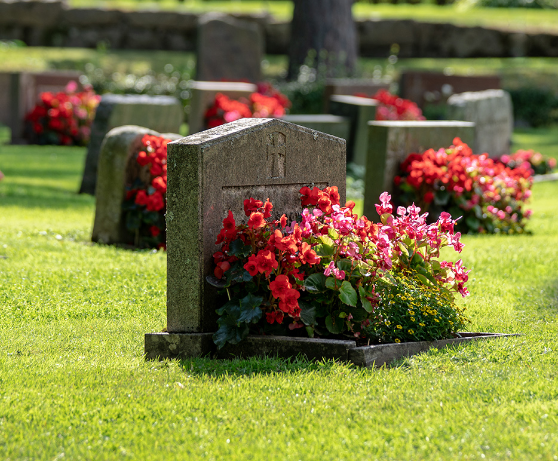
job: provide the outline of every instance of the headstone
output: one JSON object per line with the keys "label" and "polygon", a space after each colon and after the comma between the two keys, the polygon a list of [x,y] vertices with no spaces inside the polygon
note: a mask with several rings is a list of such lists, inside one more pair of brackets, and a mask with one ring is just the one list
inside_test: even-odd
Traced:
{"label": "headstone", "polygon": [[11,129],[11,142],[15,144],[25,143],[24,133],[25,129],[24,118],[33,109],[39,100],[39,95],[44,92],[55,92],[63,91],[69,82],[74,81],[79,84],[80,72],[70,71],[54,71],[50,72],[0,72],[0,123],[5,125]]}
{"label": "headstone", "polygon": [[476,137],[475,144],[471,146],[475,154],[488,153],[491,158],[498,158],[502,155],[510,153],[511,140],[513,129],[513,107],[510,95],[504,90],[487,90],[479,92],[469,92],[452,95],[448,100],[448,115],[451,119],[468,121],[476,123]]}
{"label": "headstone", "polygon": [[241,81],[255,83],[262,81],[261,65],[264,51],[264,36],[260,25],[254,22],[238,19],[219,13],[208,13],[200,18],[198,24],[196,80],[203,81]]}
{"label": "headstone", "polygon": [[397,175],[400,163],[411,153],[421,153],[430,148],[437,149],[451,146],[454,138],[458,137],[464,142],[470,145],[474,145],[475,139],[475,124],[470,122],[456,121],[378,121],[369,123],[369,147],[366,165],[364,206],[364,215],[373,220],[377,217],[375,206],[379,201],[380,194],[386,191],[394,196],[394,203],[397,203],[397,192],[394,188],[394,179]]}
{"label": "headstone", "polygon": [[387,82],[381,80],[369,79],[351,79],[347,78],[343,79],[327,79],[324,91],[324,113],[331,113],[330,108],[331,96],[336,95],[341,95],[352,96],[359,95],[369,97],[371,97],[377,93],[380,89],[389,90],[391,85]]}
{"label": "headstone", "polygon": [[82,181],[79,193],[95,194],[97,175],[97,169],[102,142],[106,134],[115,127],[127,125],[135,125],[145,127],[158,132],[179,132],[183,119],[183,112],[181,104],[176,98],[168,96],[122,95],[107,94],[103,96],[101,102],[97,108],[91,131],[91,137],[89,142]]}
{"label": "headstone", "polygon": [[481,91],[491,89],[501,89],[501,81],[500,77],[495,75],[475,76],[465,76],[449,75],[439,72],[429,72],[407,71],[402,73],[400,81],[399,93],[402,98],[408,99],[416,103],[420,108],[424,108],[426,104],[445,104],[447,100],[452,94],[473,91]]}
{"label": "headstone", "polygon": [[232,210],[238,223],[247,220],[243,211],[243,201],[249,197],[271,199],[275,218],[279,218],[284,212],[291,220],[301,211],[299,189],[305,185],[322,187],[338,185],[342,204],[345,199],[345,140],[276,119],[247,118],[239,120],[178,140],[168,145],[167,236],[167,333],[145,334],[145,352],[147,358],[183,357],[204,355],[213,350],[212,334],[217,330],[217,316],[215,310],[218,306],[215,289],[206,282],[205,277],[213,272],[213,254],[218,248],[215,241],[228,210]]}
{"label": "headstone", "polygon": [[204,117],[207,110],[215,101],[215,97],[218,93],[222,93],[232,99],[237,100],[243,97],[248,99],[251,94],[257,91],[257,87],[255,84],[238,82],[218,82],[196,81],[191,84],[191,94],[189,118],[189,134],[193,134],[206,129],[204,122]]}
{"label": "headstone", "polygon": [[347,140],[350,132],[350,122],[349,118],[328,114],[312,114],[308,115],[286,115],[282,117],[282,120],[309,128],[309,129],[325,133]]}
{"label": "headstone", "polygon": [[180,139],[182,135],[171,133],[161,134],[143,127],[129,125],[115,128],[108,132],[103,141],[99,159],[96,193],[96,209],[92,237],[92,241],[107,244],[118,244],[127,243],[130,239],[125,226],[122,204],[126,193],[126,184],[134,179],[130,177],[130,173],[134,168],[136,163],[132,158],[141,146],[142,137],[146,134],[162,137],[173,140]]}
{"label": "headstone", "polygon": [[331,113],[338,116],[343,116],[348,118],[350,123],[349,134],[347,140],[347,163],[352,162],[361,166],[365,166],[368,147],[368,121],[375,121],[378,102],[370,98],[341,95],[333,95],[331,98]]}

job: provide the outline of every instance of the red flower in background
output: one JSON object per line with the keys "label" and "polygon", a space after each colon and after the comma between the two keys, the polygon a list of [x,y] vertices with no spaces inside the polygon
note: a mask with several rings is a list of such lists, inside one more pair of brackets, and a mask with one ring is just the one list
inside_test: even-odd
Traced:
{"label": "red flower in background", "polygon": [[[377,100],[379,104],[376,113],[376,120],[380,121],[385,120],[401,120],[414,121],[425,120],[421,110],[414,102],[404,99],[392,94],[385,89],[381,89],[374,95],[370,98]],[[356,94],[356,96],[363,97],[369,97],[363,94]]]}
{"label": "red flower in background", "polygon": [[248,99],[242,98],[236,101],[221,93],[217,93],[213,105],[208,108],[205,114],[205,127],[212,128],[243,118],[275,118],[284,116],[287,108],[291,106],[288,98],[276,90],[269,84],[258,84],[257,92],[251,94]]}
{"label": "red flower in background", "polygon": [[89,142],[91,127],[95,114],[96,109],[101,99],[90,86],[85,87],[83,91],[79,92],[77,83],[72,81],[66,86],[65,90],[57,93],[47,92],[40,94],[38,103],[27,115],[25,119],[32,132],[33,140],[42,144],[85,145]]}

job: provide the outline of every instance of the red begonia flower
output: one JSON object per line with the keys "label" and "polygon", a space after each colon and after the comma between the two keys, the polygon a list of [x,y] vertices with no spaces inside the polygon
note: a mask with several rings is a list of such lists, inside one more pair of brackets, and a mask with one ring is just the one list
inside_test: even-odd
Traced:
{"label": "red begonia flower", "polygon": [[250,216],[248,223],[248,227],[251,229],[255,229],[263,227],[267,224],[262,213],[258,212],[253,212]]}

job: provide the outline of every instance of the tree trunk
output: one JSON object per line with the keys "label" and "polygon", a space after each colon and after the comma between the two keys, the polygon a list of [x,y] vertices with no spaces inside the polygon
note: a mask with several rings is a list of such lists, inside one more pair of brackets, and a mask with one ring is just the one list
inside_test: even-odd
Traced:
{"label": "tree trunk", "polygon": [[306,64],[317,70],[320,75],[324,74],[329,77],[349,77],[354,71],[357,58],[357,40],[356,27],[352,15],[352,8],[353,0],[294,0],[294,8],[291,26],[291,37],[289,51],[289,66],[287,79],[291,80],[296,79],[302,65]]}

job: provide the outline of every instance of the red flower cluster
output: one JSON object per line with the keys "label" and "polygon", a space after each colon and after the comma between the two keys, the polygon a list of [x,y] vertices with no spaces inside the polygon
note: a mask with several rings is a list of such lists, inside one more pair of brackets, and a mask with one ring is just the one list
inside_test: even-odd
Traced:
{"label": "red flower cluster", "polygon": [[[347,331],[358,338],[362,331],[360,324],[379,302],[374,290],[376,281],[387,271],[394,270],[402,272],[416,270],[434,283],[438,283],[465,296],[468,292],[464,285],[467,280],[467,272],[461,264],[431,264],[443,246],[451,246],[461,253],[460,233],[454,231],[455,222],[447,212],[435,224],[427,224],[418,207],[399,208],[397,218],[391,215],[392,207],[389,194],[384,193],[377,208],[382,215],[382,224],[374,224],[364,217],[360,218],[352,212],[355,205],[352,201],[341,207],[338,187],[317,188],[301,187],[300,193],[303,209],[300,222],[292,221],[288,226],[285,214],[279,220],[269,220],[273,206],[269,200],[265,202],[251,198],[244,201],[244,211],[248,219],[247,224],[237,224],[231,210],[223,221],[223,227],[215,243],[222,246],[213,256],[215,264],[214,274],[217,279],[250,283],[249,294],[238,306],[249,305],[245,318],[251,318],[256,307],[263,313],[268,324],[282,324],[285,318],[290,318],[289,330],[306,325],[314,329],[314,320],[304,324],[302,308],[316,302],[325,302],[328,306],[321,315],[327,316],[325,328],[335,332]],[[238,314],[233,300],[222,309],[231,318],[223,322],[219,339],[220,343],[227,342],[221,336],[226,334],[233,320]],[[318,295],[327,288],[337,293],[342,304],[329,294],[312,299],[312,293]],[[341,306],[365,310],[340,314]],[[339,328],[330,322],[342,322]],[[238,326],[243,321],[235,321]]]}
{"label": "red flower cluster", "polygon": [[499,160],[506,166],[512,169],[519,168],[528,169],[532,169],[534,174],[540,175],[550,173],[554,168],[555,170],[557,164],[556,159],[543,156],[542,154],[531,149],[532,150],[519,150],[515,153],[510,155],[502,155]]}
{"label": "red flower cluster", "polygon": [[400,166],[400,176],[395,177],[395,184],[412,195],[407,198],[407,202],[415,201],[427,209],[432,202],[445,203],[458,206],[465,214],[467,225],[472,232],[521,232],[524,226],[523,219],[528,217],[531,213],[522,211],[523,203],[530,197],[532,181],[530,168],[525,164],[513,169],[506,167],[503,163],[490,159],[487,154],[475,155],[469,147],[458,138],[454,138],[454,146],[436,151],[431,148],[422,154],[411,153]]}
{"label": "red flower cluster", "polygon": [[[145,134],[142,139],[142,148],[135,157],[136,162],[146,173],[140,174],[133,184],[129,185],[124,205],[125,209],[140,219],[127,219],[128,223],[132,223],[133,227],[128,226],[130,231],[137,231],[140,235],[145,234],[152,243],[145,246],[153,246],[164,247],[165,237],[165,222],[164,215],[166,207],[167,175],[167,144],[172,140]],[[146,177],[150,178],[146,182],[138,179]]]}
{"label": "red flower cluster", "polygon": [[[425,120],[421,110],[414,102],[399,97],[388,92],[387,90],[381,89],[375,95],[371,97],[379,102],[376,113],[376,120],[380,121],[387,120],[405,120],[410,121]],[[366,95],[360,94],[356,94],[356,96],[367,97]]]}
{"label": "red flower cluster", "polygon": [[220,93],[216,95],[214,104],[205,112],[205,124],[207,128],[211,128],[243,118],[276,118],[285,115],[286,108],[290,106],[290,101],[283,95],[276,90],[269,84],[259,84],[257,92],[251,94],[249,99],[242,98],[238,101],[230,99],[229,97]]}
{"label": "red flower cluster", "polygon": [[93,121],[96,109],[100,101],[101,97],[95,94],[92,88],[87,86],[83,92],[77,92],[77,82],[70,82],[64,91],[56,93],[45,92],[40,95],[40,101],[26,117],[26,121],[30,125],[33,141],[43,144],[80,145],[86,145],[89,141],[91,130],[91,125]]}

